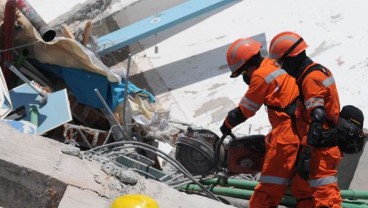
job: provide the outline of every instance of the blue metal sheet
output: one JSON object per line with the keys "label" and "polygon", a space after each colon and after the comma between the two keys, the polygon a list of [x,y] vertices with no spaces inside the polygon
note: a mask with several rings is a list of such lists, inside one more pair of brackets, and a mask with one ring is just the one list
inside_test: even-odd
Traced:
{"label": "blue metal sheet", "polygon": [[192,18],[200,15],[236,0],[189,0],[185,2],[162,12],[127,26],[103,36],[98,38],[99,50],[99,55],[104,55],[109,53],[120,49],[126,46],[156,33],[183,22]]}
{"label": "blue metal sheet", "polygon": [[31,121],[29,110],[30,110],[30,106],[35,105],[38,109],[38,119],[37,134],[40,135],[63,124],[68,122],[72,120],[70,105],[66,89],[58,91],[48,94],[47,103],[44,105],[40,105],[40,97],[36,91],[26,84],[24,84],[9,91],[9,93],[13,106],[13,110],[25,105],[26,110],[26,116],[20,119],[26,121]]}

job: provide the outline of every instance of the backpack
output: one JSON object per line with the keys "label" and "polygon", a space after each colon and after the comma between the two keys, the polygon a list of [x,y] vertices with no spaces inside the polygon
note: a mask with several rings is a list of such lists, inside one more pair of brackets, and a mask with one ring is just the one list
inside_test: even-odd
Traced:
{"label": "backpack", "polygon": [[[337,125],[333,124],[332,122],[328,122],[333,132],[335,132],[333,140],[335,140],[340,150],[344,153],[349,154],[353,154],[358,153],[363,150],[365,136],[363,130],[364,116],[361,110],[355,106],[351,105],[347,105],[342,108],[339,114],[338,122]],[[298,80],[297,82],[300,94],[299,97],[304,102],[304,97],[302,93],[302,84],[304,79],[307,75],[313,71],[317,70],[323,72],[327,76],[329,75],[325,67],[319,64],[315,64],[308,69]]]}

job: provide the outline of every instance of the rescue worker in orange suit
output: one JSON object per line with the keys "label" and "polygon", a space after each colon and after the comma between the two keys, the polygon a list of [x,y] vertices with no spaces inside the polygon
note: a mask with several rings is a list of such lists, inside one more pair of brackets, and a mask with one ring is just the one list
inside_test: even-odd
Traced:
{"label": "rescue worker in orange suit", "polygon": [[[333,208],[341,207],[342,200],[340,194],[337,182],[337,168],[342,155],[332,135],[334,134],[334,126],[337,125],[340,108],[338,93],[332,73],[324,67],[312,61],[306,54],[307,45],[301,36],[293,32],[282,32],[275,36],[270,43],[270,57],[276,59],[277,61],[288,74],[295,78],[300,90],[300,98],[297,103],[296,118],[296,123],[298,134],[302,142],[302,149],[297,164],[297,169],[300,176],[309,182],[313,192],[314,202],[313,207],[324,208]],[[321,69],[312,71],[312,67]]]}
{"label": "rescue worker in orange suit", "polygon": [[266,149],[265,159],[261,173],[260,182],[257,186],[250,200],[249,208],[263,208],[278,207],[289,185],[291,185],[293,194],[297,200],[297,208],[310,208],[312,202],[311,191],[307,182],[295,175],[295,164],[300,143],[300,141],[292,126],[292,120],[287,112],[292,103],[299,94],[295,79],[290,76],[273,60],[263,57],[260,52],[261,44],[255,40],[250,38],[244,39],[239,39],[230,45],[227,52],[227,60],[231,73],[231,78],[237,77],[242,74],[245,83],[249,85],[248,90],[242,98],[238,106],[229,112],[220,129],[223,135],[230,135],[232,128],[252,117],[260,109],[263,104],[268,108],[268,117],[272,127],[271,132],[265,137]]}

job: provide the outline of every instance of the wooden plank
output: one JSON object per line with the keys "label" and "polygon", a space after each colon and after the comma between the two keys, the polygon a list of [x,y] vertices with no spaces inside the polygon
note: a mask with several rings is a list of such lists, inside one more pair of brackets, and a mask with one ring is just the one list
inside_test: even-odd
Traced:
{"label": "wooden plank", "polygon": [[104,55],[120,49],[126,46],[149,36],[166,29],[181,23],[185,21],[200,15],[236,0],[188,0],[188,1],[149,17],[137,22],[105,35],[98,38],[98,46],[100,55]]}

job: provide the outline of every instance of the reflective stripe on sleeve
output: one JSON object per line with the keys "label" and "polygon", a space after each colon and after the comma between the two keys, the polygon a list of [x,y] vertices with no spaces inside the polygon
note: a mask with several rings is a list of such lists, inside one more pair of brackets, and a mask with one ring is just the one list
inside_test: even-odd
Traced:
{"label": "reflective stripe on sleeve", "polygon": [[322,83],[325,87],[329,87],[331,85],[335,83],[335,81],[333,77],[332,76],[328,78],[323,81]]}
{"label": "reflective stripe on sleeve", "polygon": [[240,104],[240,105],[249,110],[255,112],[259,110],[259,108],[263,105],[260,105],[252,101],[246,97],[244,96],[241,101]]}
{"label": "reflective stripe on sleeve", "polygon": [[290,179],[289,178],[285,178],[273,176],[261,176],[259,181],[263,183],[275,184],[280,185],[289,185],[290,181]]}
{"label": "reflective stripe on sleeve", "polygon": [[305,105],[307,110],[313,107],[324,106],[324,99],[322,98],[312,98],[308,99],[306,102],[305,100]]}
{"label": "reflective stripe on sleeve", "polygon": [[323,186],[328,184],[337,183],[337,177],[336,175],[334,176],[330,176],[322,178],[317,179],[309,180],[309,183],[310,187],[314,187]]}
{"label": "reflective stripe on sleeve", "polygon": [[270,83],[279,76],[285,74],[286,72],[286,71],[282,69],[277,69],[279,70],[276,70],[271,73],[265,77],[265,80],[268,85]]}

